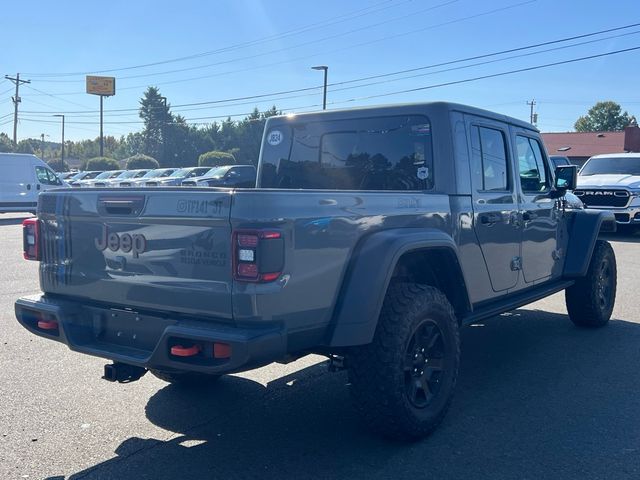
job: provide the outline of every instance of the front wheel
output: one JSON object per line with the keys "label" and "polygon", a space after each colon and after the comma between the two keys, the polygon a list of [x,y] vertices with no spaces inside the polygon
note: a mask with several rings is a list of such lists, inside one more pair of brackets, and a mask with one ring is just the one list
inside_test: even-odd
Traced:
{"label": "front wheel", "polygon": [[566,304],[570,319],[575,325],[583,327],[600,327],[607,324],[611,316],[615,302],[617,282],[617,272],[615,255],[610,243],[598,239],[595,246],[586,276],[577,280],[575,284],[564,291]]}
{"label": "front wheel", "polygon": [[417,284],[403,283],[391,286],[387,293],[372,344],[352,348],[346,357],[352,396],[357,409],[370,428],[384,436],[405,440],[418,439],[431,433],[443,419],[451,402],[458,373],[460,347],[458,323],[453,310],[445,295],[436,288]]}

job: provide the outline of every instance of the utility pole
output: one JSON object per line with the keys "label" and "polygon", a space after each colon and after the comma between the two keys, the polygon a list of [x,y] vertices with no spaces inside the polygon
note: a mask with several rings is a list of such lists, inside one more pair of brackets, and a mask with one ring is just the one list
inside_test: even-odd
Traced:
{"label": "utility pole", "polygon": [[21,80],[18,72],[15,78],[5,75],[5,79],[12,81],[16,87],[15,91],[15,95],[12,99],[14,104],[14,118],[13,139],[14,145],[17,145],[17,133],[18,111],[18,105],[21,101],[19,94],[19,88],[20,84],[26,83],[31,83],[30,80]]}
{"label": "utility pole", "polygon": [[43,161],[45,161],[45,154],[44,150],[45,146],[45,135],[43,132],[41,135],[41,156]]}
{"label": "utility pole", "polygon": [[534,113],[534,107],[536,104],[535,98],[534,100],[533,98],[531,102],[527,101],[526,103],[530,106],[530,122],[531,124],[535,124],[537,120],[537,114]]}
{"label": "utility pole", "polygon": [[62,119],[62,134],[61,155],[61,161],[62,165],[64,163],[65,145],[64,133],[65,125],[65,115],[63,114],[54,114],[53,117],[61,117]]}

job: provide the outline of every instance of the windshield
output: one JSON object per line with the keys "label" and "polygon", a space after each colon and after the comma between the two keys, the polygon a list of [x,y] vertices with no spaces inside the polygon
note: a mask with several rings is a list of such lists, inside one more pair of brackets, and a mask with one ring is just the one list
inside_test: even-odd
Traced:
{"label": "windshield", "polygon": [[182,177],[187,175],[191,169],[189,168],[185,168],[183,169],[179,169],[169,176],[171,177]]}
{"label": "windshield", "polygon": [[585,176],[603,174],[640,176],[640,157],[631,158],[627,157],[603,157],[601,158],[592,158],[586,163],[580,172],[580,176]]}
{"label": "windshield", "polygon": [[99,180],[104,179],[112,178],[122,173],[122,171],[105,171],[96,176],[95,179]]}
{"label": "windshield", "polygon": [[231,167],[226,166],[228,167],[215,167],[210,170],[204,175],[203,174],[202,178],[220,178],[224,176],[230,169]]}
{"label": "windshield", "polygon": [[135,178],[139,178],[143,176],[146,172],[144,170],[142,171],[125,171],[120,174],[117,178],[120,179]]}
{"label": "windshield", "polygon": [[79,180],[83,178],[89,178],[90,172],[78,172],[70,177],[69,180]]}
{"label": "windshield", "polygon": [[152,178],[166,175],[167,173],[171,171],[172,170],[164,169],[155,169],[157,170],[152,170],[146,173],[142,178]]}

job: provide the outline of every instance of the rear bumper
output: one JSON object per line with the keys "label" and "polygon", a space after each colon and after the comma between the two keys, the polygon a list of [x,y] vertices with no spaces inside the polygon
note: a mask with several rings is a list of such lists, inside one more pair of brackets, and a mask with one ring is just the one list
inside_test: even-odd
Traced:
{"label": "rear bumper", "polygon": [[[286,340],[282,331],[272,325],[253,328],[241,328],[208,320],[189,319],[185,320],[162,316],[147,315],[132,311],[90,306],[71,301],[49,298],[45,294],[19,298],[15,304],[16,317],[22,326],[36,335],[66,344],[71,350],[149,369],[178,370],[216,374],[229,373],[246,370],[278,360],[286,355]],[[177,356],[171,353],[171,348],[178,345],[185,347],[199,345],[199,354],[187,357]],[[217,350],[228,352],[218,359],[214,353],[214,344],[222,344],[230,347]]]}

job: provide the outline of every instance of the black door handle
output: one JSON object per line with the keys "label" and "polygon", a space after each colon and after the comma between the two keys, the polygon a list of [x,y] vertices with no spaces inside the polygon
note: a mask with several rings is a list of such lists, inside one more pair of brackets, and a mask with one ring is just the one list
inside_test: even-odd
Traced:
{"label": "black door handle", "polygon": [[37,190],[40,190],[41,186],[40,188],[40,184],[37,184],[36,187]]}
{"label": "black door handle", "polygon": [[480,216],[480,222],[483,224],[488,225],[496,223],[500,221],[502,217],[500,215],[493,213],[488,213]]}
{"label": "black door handle", "polygon": [[27,190],[31,190],[31,184],[27,184],[26,186]]}

